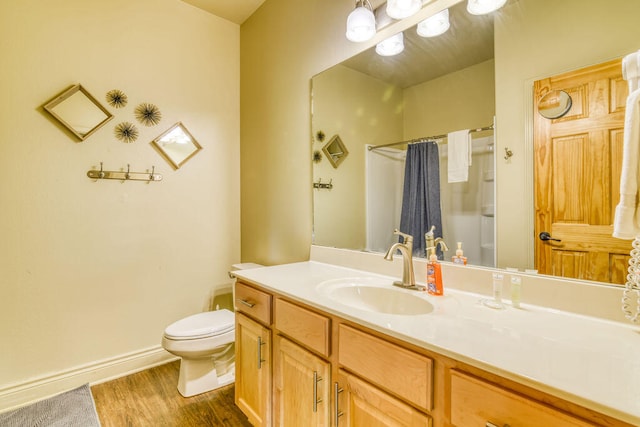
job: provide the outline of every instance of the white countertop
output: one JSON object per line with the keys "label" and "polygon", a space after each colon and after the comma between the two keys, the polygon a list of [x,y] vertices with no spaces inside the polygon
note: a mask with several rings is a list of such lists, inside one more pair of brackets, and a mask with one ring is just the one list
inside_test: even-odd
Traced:
{"label": "white countertop", "polygon": [[434,312],[422,315],[395,315],[370,312],[340,304],[317,290],[317,285],[328,280],[346,278],[379,278],[392,281],[398,278],[310,261],[234,272],[238,277],[250,282],[386,334],[535,388],[556,396],[630,423],[640,425],[640,329],[634,326],[523,304],[519,310],[509,306],[503,310],[494,310],[486,307],[479,302],[483,296],[445,288],[445,295],[440,297],[431,296],[424,292],[401,290],[421,297],[434,304]]}

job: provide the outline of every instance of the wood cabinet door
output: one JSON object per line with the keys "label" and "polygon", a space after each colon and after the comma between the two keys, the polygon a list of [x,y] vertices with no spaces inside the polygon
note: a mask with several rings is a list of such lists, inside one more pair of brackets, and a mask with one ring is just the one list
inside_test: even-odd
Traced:
{"label": "wood cabinet door", "polygon": [[[628,90],[627,84],[622,77],[621,59],[547,78],[534,83],[536,106],[549,91],[563,90],[572,97],[572,106],[565,116],[550,120],[534,112],[535,266],[540,273],[573,278],[622,284],[625,280],[631,241],[612,238],[615,207],[619,200],[625,106]],[[541,240],[540,234],[547,232],[553,240]]]}
{"label": "wood cabinet door", "polygon": [[266,427],[271,425],[271,352],[271,331],[236,311],[236,369],[235,392],[235,403],[247,417],[254,426]]}
{"label": "wood cabinet door", "polygon": [[336,417],[337,421],[336,427],[408,427],[431,426],[431,418],[409,405],[395,398],[356,376],[340,369],[338,377],[338,389],[342,391],[338,393],[336,412],[340,415]]}
{"label": "wood cabinet door", "polygon": [[330,415],[331,364],[281,336],[275,336],[274,341],[274,383],[275,399],[274,418],[276,426],[306,427],[321,426],[330,427]]}

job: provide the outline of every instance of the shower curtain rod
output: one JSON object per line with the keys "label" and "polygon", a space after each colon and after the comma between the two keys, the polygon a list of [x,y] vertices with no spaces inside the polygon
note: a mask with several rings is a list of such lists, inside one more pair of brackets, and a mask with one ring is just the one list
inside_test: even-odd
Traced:
{"label": "shower curtain rod", "polygon": [[[441,135],[437,135],[428,137],[423,137],[415,139],[397,142],[386,144],[373,146],[369,146],[368,149],[370,151],[375,149],[380,148],[398,145],[425,142],[445,138],[449,135],[445,134]],[[481,128],[471,129],[470,128],[469,133],[479,132],[493,130],[495,126],[492,125]]]}

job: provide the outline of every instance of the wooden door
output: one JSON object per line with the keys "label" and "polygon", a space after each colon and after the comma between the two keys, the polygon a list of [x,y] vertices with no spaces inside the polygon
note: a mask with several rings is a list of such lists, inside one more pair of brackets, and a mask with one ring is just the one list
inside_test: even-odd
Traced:
{"label": "wooden door", "polygon": [[270,352],[271,334],[270,330],[236,311],[236,369],[235,392],[235,403],[248,418],[252,425],[258,427],[266,427],[271,425],[270,417],[271,413],[271,375]]}
{"label": "wooden door", "polygon": [[[543,274],[621,284],[625,282],[631,242],[612,237],[614,214],[619,198],[619,187],[622,159],[624,113],[628,87],[622,76],[621,59],[612,61],[540,80],[534,83],[534,100],[536,107],[541,97],[551,90],[564,90],[572,97],[572,107],[565,116],[555,119],[547,119],[534,111],[535,237],[535,268]],[[545,231],[553,240],[542,241],[539,235]]]}
{"label": "wooden door", "polygon": [[303,426],[310,427],[319,426],[330,427],[330,412],[331,402],[330,398],[331,374],[331,364],[281,336],[275,336],[274,341],[275,364],[274,371],[275,407],[274,411],[275,425],[296,427]]}
{"label": "wooden door", "polygon": [[338,408],[334,409],[340,413],[337,426],[362,427],[406,427],[431,426],[431,418],[409,405],[395,398],[360,378],[340,369],[338,377],[338,384],[341,390],[338,399]]}

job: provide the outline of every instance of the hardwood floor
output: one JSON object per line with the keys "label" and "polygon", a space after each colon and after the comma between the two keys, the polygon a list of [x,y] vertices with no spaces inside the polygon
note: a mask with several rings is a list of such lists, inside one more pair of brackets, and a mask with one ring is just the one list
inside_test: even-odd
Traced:
{"label": "hardwood floor", "polygon": [[234,403],[234,385],[229,385],[213,391],[188,398],[182,397],[176,389],[179,372],[179,360],[170,363],[91,387],[92,392],[102,427],[142,427],[147,426],[160,427],[225,426],[251,426],[247,419]]}

